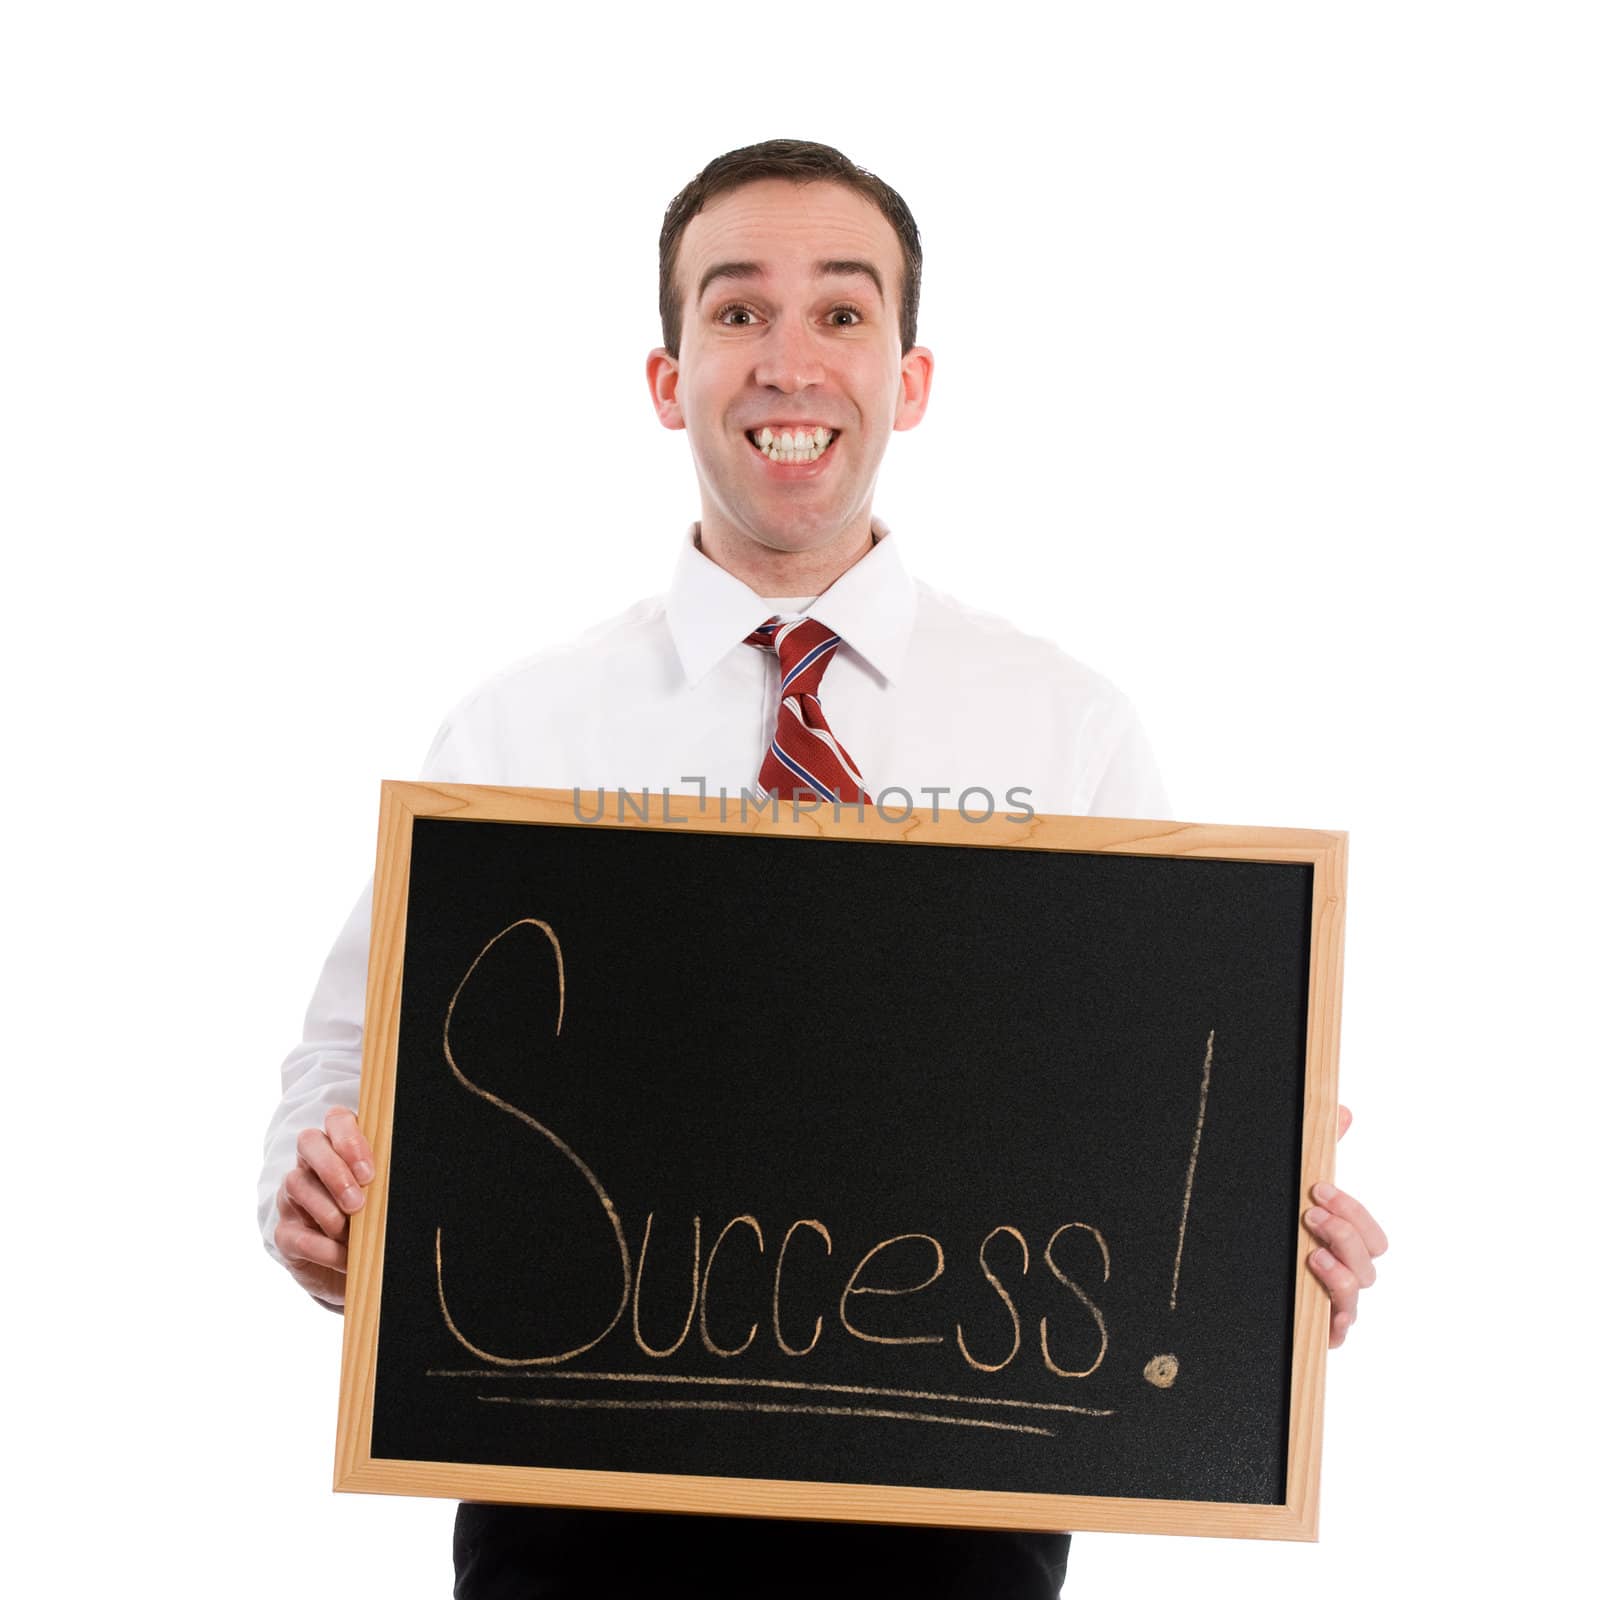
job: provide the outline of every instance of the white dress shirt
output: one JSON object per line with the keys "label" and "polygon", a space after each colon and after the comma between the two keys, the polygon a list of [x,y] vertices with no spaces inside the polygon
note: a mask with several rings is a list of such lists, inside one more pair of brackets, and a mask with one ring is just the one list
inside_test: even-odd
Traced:
{"label": "white dress shirt", "polygon": [[[770,615],[805,609],[842,637],[818,692],[829,725],[864,777],[868,794],[892,816],[908,808],[954,810],[963,793],[974,816],[991,796],[996,815],[1028,805],[1036,812],[1165,819],[1169,809],[1155,761],[1130,702],[1117,688],[1050,642],[969,607],[911,577],[901,563],[897,540],[875,519],[873,548],[813,600],[763,598],[702,553],[695,524],[683,541],[668,593],[639,603],[567,644],[541,651],[497,673],[460,701],[441,725],[419,775],[424,780],[530,787],[685,794],[753,791],[778,713],[778,669],[775,654],[743,645],[744,638]],[[282,1065],[283,1096],[267,1130],[257,1210],[267,1249],[275,1258],[276,1190],[295,1161],[300,1131],[322,1126],[330,1108],[357,1106],[372,891],[370,877],[326,961],[306,1016],[304,1034]]]}

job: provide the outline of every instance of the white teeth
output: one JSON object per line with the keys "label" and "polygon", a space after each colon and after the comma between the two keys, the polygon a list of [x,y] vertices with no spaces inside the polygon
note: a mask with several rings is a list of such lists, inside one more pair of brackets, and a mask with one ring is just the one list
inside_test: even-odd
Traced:
{"label": "white teeth", "polygon": [[770,427],[763,427],[759,432],[749,435],[769,460],[792,463],[817,460],[835,436],[832,431],[822,428],[783,431],[776,436]]}

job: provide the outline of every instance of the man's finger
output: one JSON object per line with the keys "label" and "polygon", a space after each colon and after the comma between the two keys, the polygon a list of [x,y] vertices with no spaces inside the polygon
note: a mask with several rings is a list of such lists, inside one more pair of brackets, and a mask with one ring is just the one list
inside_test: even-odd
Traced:
{"label": "man's finger", "polygon": [[284,1191],[297,1208],[327,1237],[338,1240],[345,1239],[348,1225],[346,1217],[315,1173],[302,1166],[297,1166],[288,1173],[284,1181]]}
{"label": "man's finger", "polygon": [[325,1132],[336,1153],[345,1161],[358,1184],[366,1184],[372,1180],[375,1170],[373,1155],[369,1144],[361,1129],[354,1113],[343,1107],[336,1107],[329,1111],[325,1120]]}
{"label": "man's finger", "polygon": [[1356,1227],[1330,1210],[1319,1206],[1310,1208],[1306,1214],[1306,1225],[1355,1276],[1359,1287],[1370,1288],[1376,1280],[1376,1272],[1364,1241]]}
{"label": "man's finger", "polygon": [[342,1309],[346,1298],[346,1274],[322,1266],[291,1260],[288,1264],[290,1273],[297,1284],[318,1298]]}
{"label": "man's finger", "polygon": [[318,1177],[341,1210],[351,1214],[364,1205],[364,1195],[346,1162],[334,1149],[327,1136],[321,1129],[302,1130],[297,1140],[297,1152],[300,1162]]}
{"label": "man's finger", "polygon": [[1312,1199],[1355,1227],[1360,1234],[1368,1255],[1373,1258],[1381,1256],[1389,1248],[1385,1232],[1363,1205],[1352,1196],[1325,1181],[1313,1186]]}
{"label": "man's finger", "polygon": [[303,1262],[325,1267],[344,1273],[347,1265],[347,1251],[344,1245],[328,1238],[315,1228],[288,1217],[281,1217],[273,1237],[279,1251],[289,1263]]}
{"label": "man's finger", "polygon": [[1341,1104],[1338,1108],[1338,1116],[1336,1140],[1342,1139],[1349,1128],[1353,1119],[1353,1115],[1348,1107]]}
{"label": "man's finger", "polygon": [[[1342,1342],[1343,1336],[1356,1319],[1356,1305],[1359,1292],[1359,1285],[1353,1273],[1326,1248],[1319,1248],[1309,1257],[1309,1265],[1330,1296],[1332,1304],[1332,1321],[1330,1327],[1330,1346]],[[1338,1337],[1333,1337],[1337,1329]]]}
{"label": "man's finger", "polygon": [[317,1223],[290,1198],[284,1194],[279,1195],[279,1213],[280,1221],[285,1221],[296,1227],[305,1229],[308,1233],[325,1237]]}

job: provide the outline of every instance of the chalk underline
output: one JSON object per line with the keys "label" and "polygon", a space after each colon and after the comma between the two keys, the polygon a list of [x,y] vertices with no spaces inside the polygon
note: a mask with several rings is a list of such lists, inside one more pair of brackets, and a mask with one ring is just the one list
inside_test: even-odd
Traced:
{"label": "chalk underline", "polygon": [[982,1418],[950,1416],[893,1409],[824,1406],[767,1402],[700,1399],[682,1400],[649,1400],[501,1395],[477,1395],[479,1402],[550,1408],[665,1411],[674,1410],[719,1411],[865,1418],[945,1424],[1056,1437],[1051,1429],[1028,1424],[1008,1423]]}
{"label": "chalk underline", "polygon": [[490,1378],[498,1380],[567,1380],[593,1382],[696,1385],[763,1388],[908,1399],[928,1402],[1011,1408],[1094,1417],[1115,1416],[1114,1409],[1086,1407],[1062,1402],[1043,1402],[994,1397],[985,1397],[909,1389],[774,1379],[568,1370],[518,1371],[477,1368],[473,1369],[429,1369],[425,1376],[447,1378]]}

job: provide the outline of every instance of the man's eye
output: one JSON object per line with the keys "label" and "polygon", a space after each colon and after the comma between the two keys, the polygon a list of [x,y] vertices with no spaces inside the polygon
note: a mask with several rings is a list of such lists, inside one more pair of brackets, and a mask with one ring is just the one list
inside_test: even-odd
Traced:
{"label": "man's eye", "polygon": [[862,313],[854,306],[842,305],[834,308],[829,314],[830,318],[846,315],[854,319],[852,323],[834,324],[838,326],[853,326],[859,324],[863,319]]}
{"label": "man's eye", "polygon": [[[750,308],[740,305],[730,305],[722,309],[718,314],[718,321],[725,321],[731,317],[740,317],[753,319],[755,314]],[[744,322],[735,325],[749,325]]]}

